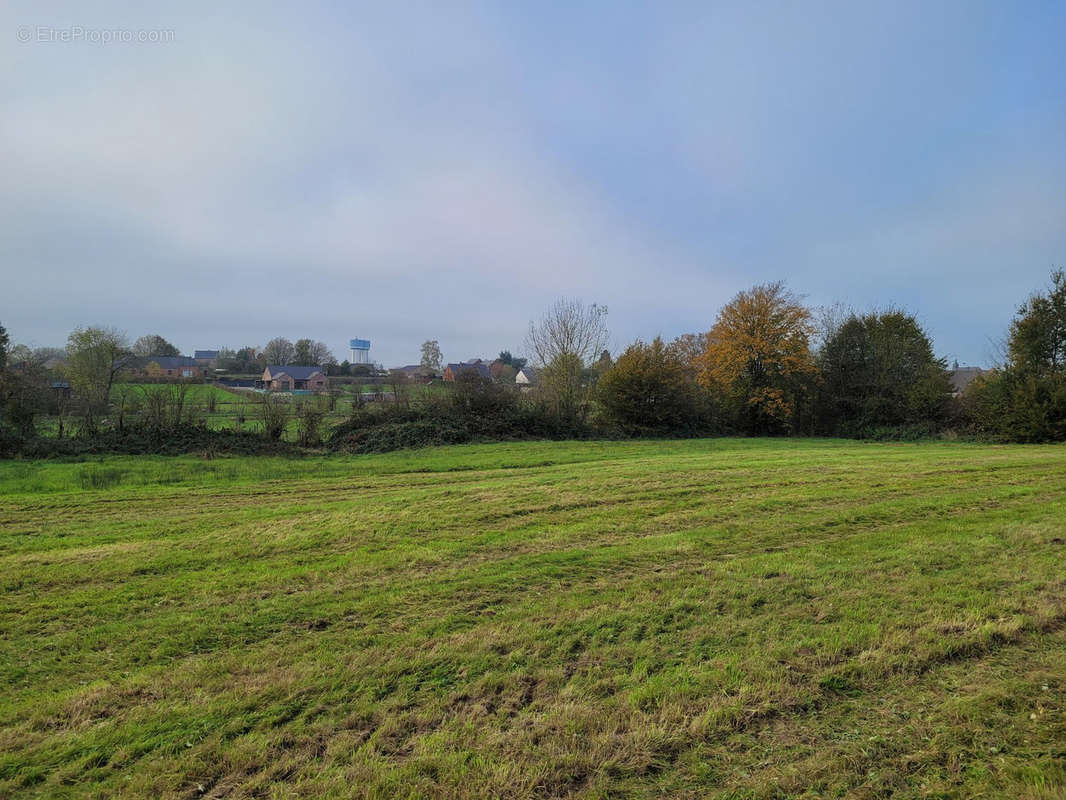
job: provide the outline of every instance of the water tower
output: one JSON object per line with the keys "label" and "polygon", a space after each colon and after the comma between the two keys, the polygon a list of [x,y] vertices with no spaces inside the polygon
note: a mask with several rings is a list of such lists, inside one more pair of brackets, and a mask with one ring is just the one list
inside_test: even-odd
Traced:
{"label": "water tower", "polygon": [[370,340],[354,338],[350,340],[350,364],[369,364],[369,352],[371,344]]}

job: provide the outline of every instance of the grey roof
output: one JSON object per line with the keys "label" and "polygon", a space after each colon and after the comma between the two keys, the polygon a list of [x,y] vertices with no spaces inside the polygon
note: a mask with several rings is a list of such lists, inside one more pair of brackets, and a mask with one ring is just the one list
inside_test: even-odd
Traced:
{"label": "grey roof", "polygon": [[949,379],[954,389],[957,393],[961,393],[975,379],[986,371],[977,367],[961,367],[950,371]]}
{"label": "grey roof", "polygon": [[150,364],[155,363],[161,368],[166,369],[174,369],[182,367],[196,367],[200,366],[195,359],[187,356],[149,356],[142,359],[142,365],[146,367]]}
{"label": "grey roof", "polygon": [[219,350],[196,350],[194,353],[194,359],[203,359],[208,360],[217,359]]}
{"label": "grey roof", "polygon": [[487,365],[483,363],[451,363],[446,366],[446,369],[451,369],[454,377],[456,377],[463,372],[469,371],[475,372],[481,377],[488,379],[492,378],[491,371]]}
{"label": "grey roof", "polygon": [[295,365],[270,365],[266,368],[270,371],[272,377],[276,377],[283,373],[290,376],[295,380],[306,380],[316,373],[325,374],[324,368],[317,366]]}

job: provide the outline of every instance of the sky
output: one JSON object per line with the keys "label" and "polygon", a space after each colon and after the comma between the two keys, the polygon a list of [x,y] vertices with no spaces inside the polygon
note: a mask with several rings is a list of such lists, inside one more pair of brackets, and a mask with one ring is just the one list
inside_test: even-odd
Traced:
{"label": "sky", "polygon": [[275,336],[324,340],[342,360],[352,336],[372,339],[371,359],[392,366],[418,362],[421,342],[437,338],[447,362],[523,351],[527,325],[559,296],[606,304],[614,352],[635,340],[708,330],[720,308],[743,288],[781,279],[812,307],[841,303],[861,311],[894,305],[916,313],[943,358],[989,365],[1017,306],[1066,260],[1066,2],[702,2],[377,3],[7,3],[0,12],[0,319],[14,342],[61,346],[74,326],[112,324],[132,336],[159,333],[183,350],[262,345]]}

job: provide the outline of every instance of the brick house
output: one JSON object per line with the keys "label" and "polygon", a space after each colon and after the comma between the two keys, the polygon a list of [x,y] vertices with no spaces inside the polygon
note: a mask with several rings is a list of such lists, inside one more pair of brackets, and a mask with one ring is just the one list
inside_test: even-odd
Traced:
{"label": "brick house", "polygon": [[214,368],[218,358],[218,350],[195,350],[193,358],[203,366]]}
{"label": "brick house", "polygon": [[207,377],[209,368],[197,362],[196,359],[185,356],[150,356],[143,359],[140,367],[144,374],[150,377],[199,378]]}
{"label": "brick house", "polygon": [[323,368],[316,366],[278,365],[266,366],[261,381],[263,388],[278,391],[308,390],[317,391],[325,391],[328,387],[328,381]]}
{"label": "brick house", "polygon": [[470,363],[453,363],[446,366],[443,372],[443,380],[446,381],[454,382],[458,376],[464,372],[471,372],[487,380],[492,380],[492,374],[488,365],[483,362],[479,361]]}

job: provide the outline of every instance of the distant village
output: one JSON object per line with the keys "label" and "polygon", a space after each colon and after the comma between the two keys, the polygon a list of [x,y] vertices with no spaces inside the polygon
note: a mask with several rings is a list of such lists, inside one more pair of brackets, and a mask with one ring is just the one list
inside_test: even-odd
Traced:
{"label": "distant village", "polygon": [[[512,357],[506,350],[493,360],[474,358],[465,361],[442,364],[427,363],[411,364],[389,369],[366,359],[338,362],[323,344],[317,349],[323,363],[269,363],[268,350],[249,347],[238,350],[197,350],[191,355],[154,355],[129,357],[122,371],[127,379],[160,382],[189,380],[208,381],[230,388],[286,392],[323,392],[328,390],[332,379],[341,382],[389,383],[399,379],[412,383],[453,382],[464,373],[497,383],[512,383],[521,388],[529,388],[537,384],[537,373],[524,359]],[[65,360],[60,353],[37,363],[60,378]],[[69,389],[69,383],[57,379],[52,386],[58,390]]]}
{"label": "distant village", "polygon": [[[781,282],[751,287],[721,308],[709,332],[683,334],[672,340],[634,341],[618,354],[610,353],[605,307],[562,298],[530,325],[525,346],[535,365],[503,349],[496,357],[444,362],[438,341],[422,342],[419,361],[388,369],[370,359],[371,341],[354,337],[342,362],[322,340],[276,338],[259,347],[203,349],[187,355],[157,333],[132,341],[115,328],[89,327],[73,329],[64,348],[29,348],[2,335],[8,451],[50,447],[37,432],[44,429],[60,440],[73,420],[82,442],[140,427],[150,433],[185,431],[197,437],[212,424],[245,433],[249,407],[255,408],[259,432],[269,444],[286,435],[289,413],[301,417],[294,435],[301,447],[321,443],[323,422],[329,414],[331,437],[353,450],[374,451],[462,441],[516,437],[679,434],[831,435],[861,438],[907,438],[951,435],[994,436],[1006,441],[1056,441],[1066,436],[1062,415],[1066,390],[1051,318],[1066,304],[1066,273],[1054,271],[1048,294],[1034,294],[1012,324],[1008,361],[989,372],[936,357],[932,341],[913,314],[899,310],[824,315],[817,329],[812,311]],[[235,404],[231,421],[220,417],[217,403]]]}
{"label": "distant village", "polygon": [[[331,382],[385,384],[401,379],[411,384],[452,383],[463,373],[496,383],[513,384],[520,389],[531,389],[538,384],[537,371],[522,358],[514,357],[506,350],[494,359],[472,358],[465,361],[440,364],[429,358],[420,363],[390,368],[371,362],[367,356],[369,344],[361,351],[352,349],[353,358],[338,362],[323,342],[316,342],[320,364],[300,363],[269,363],[270,348],[245,347],[236,351],[224,349],[195,350],[193,355],[154,355],[129,357],[122,371],[127,380],[157,382],[190,380],[211,382],[230,389],[281,392],[313,393],[329,391]],[[34,359],[28,350],[21,355],[27,364],[32,361],[53,375],[52,388],[59,393],[69,392],[70,384],[62,379],[63,351],[53,348],[41,348],[50,352],[48,359]],[[954,363],[948,373],[954,396],[959,396],[970,383],[988,370]],[[17,350],[11,366],[17,367],[19,362]]]}

